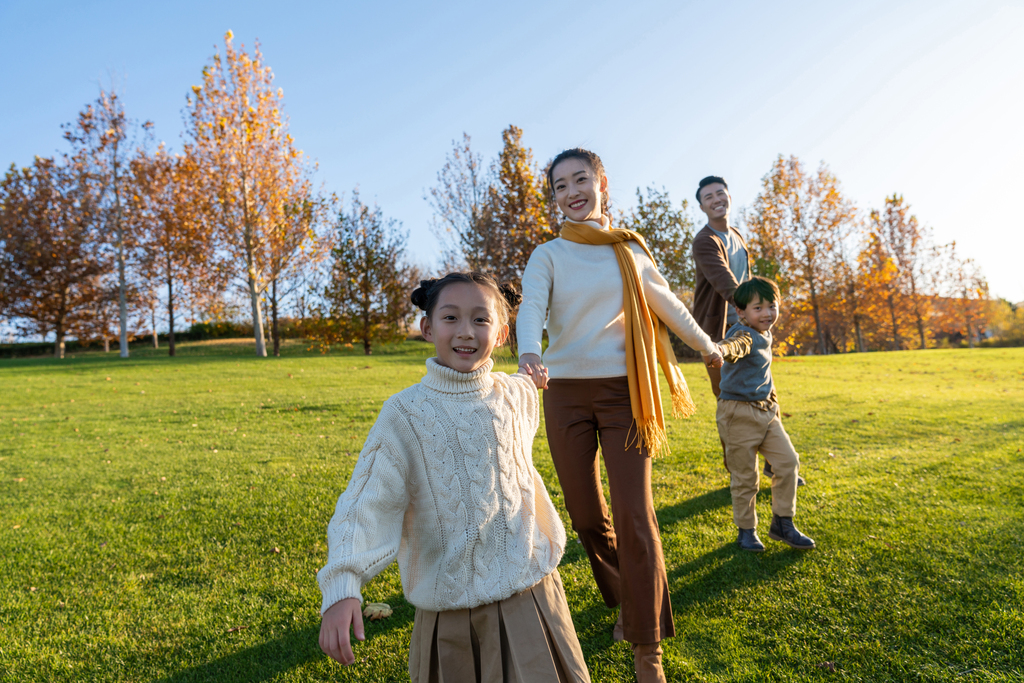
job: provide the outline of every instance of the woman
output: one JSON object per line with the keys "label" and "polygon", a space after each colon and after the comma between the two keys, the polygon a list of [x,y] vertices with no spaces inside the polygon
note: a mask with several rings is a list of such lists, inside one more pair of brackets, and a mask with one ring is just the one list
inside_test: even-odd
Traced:
{"label": "woman", "polygon": [[[549,445],[570,517],[589,557],[597,584],[608,607],[621,606],[615,636],[632,644],[638,683],[663,682],[660,641],[675,634],[668,585],[650,485],[651,457],[667,447],[656,366],[660,363],[669,383],[676,414],[692,414],[694,408],[675,360],[664,323],[705,357],[705,361],[721,365],[720,349],[699,327],[659,273],[641,237],[628,230],[611,230],[607,215],[607,178],[598,155],[583,149],[569,149],[556,156],[548,172],[549,187],[566,220],[558,238],[539,246],[532,254],[522,280],[523,300],[517,322],[520,367],[528,374],[549,372],[544,408]],[[597,460],[598,444],[608,473],[614,526],[609,518]],[[541,359],[541,340],[546,316],[549,344]]]}

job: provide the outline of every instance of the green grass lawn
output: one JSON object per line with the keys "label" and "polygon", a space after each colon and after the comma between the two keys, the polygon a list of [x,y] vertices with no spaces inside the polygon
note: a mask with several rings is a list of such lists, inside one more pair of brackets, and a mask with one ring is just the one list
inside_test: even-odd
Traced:
{"label": "green grass lawn", "polygon": [[[326,525],[383,399],[420,379],[431,346],[412,342],[366,357],[352,352],[319,356],[292,342],[281,359],[256,359],[250,343],[183,343],[175,360],[153,350],[134,350],[130,361],[95,352],[66,359],[0,359],[0,681],[404,681],[414,609],[404,601],[395,565],[366,587],[365,598],[395,606],[393,617],[371,624],[351,669],[330,662],[317,647],[320,596],[314,574],[325,560]],[[1020,681],[1024,673],[1024,348],[891,353],[777,360],[775,373],[788,430],[802,458],[807,485],[799,490],[798,526],[816,539],[820,549],[803,553],[767,540],[770,491],[763,487],[758,506],[768,550],[759,556],[735,550],[728,489],[714,425],[714,403],[701,365],[683,366],[700,410],[693,419],[671,421],[672,454],[654,464],[654,494],[662,531],[678,635],[665,643],[665,667],[670,681]],[[580,545],[571,539],[560,570],[594,681],[633,681],[629,647],[610,638],[616,612],[604,608]],[[559,490],[542,431],[534,445],[535,461],[558,506]]]}

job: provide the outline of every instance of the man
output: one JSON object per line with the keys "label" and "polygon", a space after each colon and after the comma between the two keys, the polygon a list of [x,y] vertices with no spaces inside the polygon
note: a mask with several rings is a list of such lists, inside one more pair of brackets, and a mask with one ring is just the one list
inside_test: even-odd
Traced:
{"label": "man", "polygon": [[[743,237],[729,222],[731,199],[726,181],[720,176],[708,176],[700,180],[696,196],[700,210],[706,214],[709,223],[695,235],[692,246],[692,253],[695,264],[694,317],[698,324],[716,343],[722,341],[728,328],[739,319],[732,299],[739,284],[750,279],[749,253]],[[718,399],[720,393],[721,369],[706,365],[713,392]],[[770,465],[766,462],[764,473],[771,476]],[[805,483],[802,477],[798,479],[798,486]]]}
{"label": "man", "polygon": [[[719,176],[708,176],[700,181],[696,196],[699,208],[707,215],[708,224],[698,232],[693,241],[692,250],[695,266],[694,317],[702,329],[717,343],[723,339],[727,330],[738,318],[732,303],[736,287],[750,277],[749,256],[745,242],[739,232],[729,224],[731,200],[726,181]],[[707,366],[714,394],[719,397],[720,369]]]}

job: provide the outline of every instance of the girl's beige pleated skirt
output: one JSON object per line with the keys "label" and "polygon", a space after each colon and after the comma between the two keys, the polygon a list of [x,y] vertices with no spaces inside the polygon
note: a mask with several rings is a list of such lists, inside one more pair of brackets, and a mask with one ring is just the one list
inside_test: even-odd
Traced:
{"label": "girl's beige pleated skirt", "polygon": [[437,612],[417,609],[410,643],[409,670],[412,683],[589,683],[590,678],[570,614],[559,574],[556,569],[533,587],[499,602],[468,609]]}

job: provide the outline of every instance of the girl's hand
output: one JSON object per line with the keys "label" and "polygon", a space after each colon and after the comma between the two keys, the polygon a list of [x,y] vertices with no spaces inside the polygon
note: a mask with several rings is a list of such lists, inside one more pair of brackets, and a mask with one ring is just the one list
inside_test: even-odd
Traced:
{"label": "girl's hand", "polygon": [[538,389],[547,389],[548,372],[546,367],[541,364],[541,358],[536,354],[528,353],[520,356],[519,363],[519,373],[529,376],[533,381]]}
{"label": "girl's hand", "polygon": [[349,629],[352,626],[357,639],[361,641],[365,639],[359,600],[355,598],[347,598],[332,605],[322,616],[322,622],[319,640],[320,647],[329,656],[343,665],[351,665],[355,660],[351,645]]}
{"label": "girl's hand", "polygon": [[721,348],[718,344],[715,344],[716,351],[710,355],[706,355],[702,354],[703,361],[707,367],[716,368],[720,368],[724,365],[723,356],[723,352]]}

